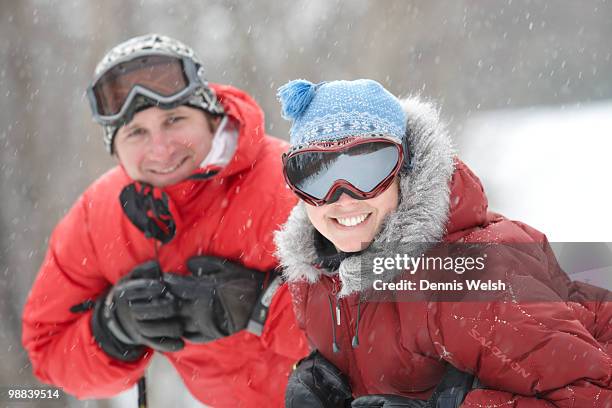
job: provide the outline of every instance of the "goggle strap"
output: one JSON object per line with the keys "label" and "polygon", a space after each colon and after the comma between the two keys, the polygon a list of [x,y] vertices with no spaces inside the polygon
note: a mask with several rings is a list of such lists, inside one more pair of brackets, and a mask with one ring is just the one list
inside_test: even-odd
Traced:
{"label": "goggle strap", "polygon": [[410,148],[409,150],[408,140],[411,140],[412,132],[408,127],[406,131],[403,139],[402,139],[403,161],[400,173],[405,173],[411,170],[413,165],[412,160],[412,153]]}

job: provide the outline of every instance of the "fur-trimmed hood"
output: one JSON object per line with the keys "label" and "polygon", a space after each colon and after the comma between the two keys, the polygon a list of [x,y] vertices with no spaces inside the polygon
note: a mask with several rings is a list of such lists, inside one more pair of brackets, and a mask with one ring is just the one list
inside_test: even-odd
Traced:
{"label": "fur-trimmed hood", "polygon": [[[341,262],[338,272],[342,286],[339,296],[347,296],[360,291],[362,287],[371,287],[371,282],[362,282],[361,278],[374,280],[374,274],[361,274],[360,265],[375,245],[380,248],[381,244],[394,243],[393,247],[402,246],[402,252],[410,256],[417,256],[426,250],[429,243],[439,242],[444,237],[449,216],[450,202],[450,183],[454,170],[454,152],[445,127],[440,121],[438,111],[432,104],[424,102],[416,97],[410,97],[401,101],[403,108],[407,115],[407,126],[406,135],[411,156],[411,169],[400,175],[400,200],[397,210],[389,216],[371,246],[357,255],[351,256]],[[316,282],[322,272],[314,266],[318,258],[314,243],[314,229],[307,216],[304,203],[300,202],[292,211],[287,221],[282,228],[275,236],[277,251],[285,278],[290,282],[305,280],[311,283]],[[384,280],[391,280],[395,276],[384,274]]]}

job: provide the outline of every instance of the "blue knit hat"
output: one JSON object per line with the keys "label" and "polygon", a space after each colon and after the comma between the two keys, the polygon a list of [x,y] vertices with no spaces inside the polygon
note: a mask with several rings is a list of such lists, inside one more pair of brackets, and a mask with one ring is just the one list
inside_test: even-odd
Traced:
{"label": "blue knit hat", "polygon": [[277,95],[282,105],[282,114],[284,118],[293,121],[290,133],[290,142],[293,148],[317,142],[338,140],[350,136],[364,137],[382,135],[390,137],[401,143],[406,130],[406,117],[398,99],[385,89],[376,81],[365,79],[351,81],[334,81],[315,84],[305,80],[293,80],[279,88]]}

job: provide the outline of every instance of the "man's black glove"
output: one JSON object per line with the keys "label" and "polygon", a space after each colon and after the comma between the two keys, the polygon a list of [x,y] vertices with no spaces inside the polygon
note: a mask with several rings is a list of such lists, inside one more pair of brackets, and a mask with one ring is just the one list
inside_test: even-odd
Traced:
{"label": "man's black glove", "polygon": [[233,334],[245,328],[260,294],[265,274],[259,271],[249,269],[225,259],[209,256],[198,256],[188,259],[187,266],[192,275],[184,276],[168,273],[164,274],[164,280],[172,294],[179,299],[180,314],[183,320],[185,330],[183,338],[193,342],[204,343]]}
{"label": "man's black glove", "polygon": [[367,395],[355,399],[351,404],[351,408],[424,408],[429,407],[427,401],[413,399],[395,395]]}
{"label": "man's black glove", "polygon": [[92,317],[92,329],[93,335],[104,351],[111,356],[124,361],[134,361],[141,357],[146,350],[145,346],[161,352],[171,352],[181,350],[185,345],[181,338],[183,330],[176,300],[166,288],[164,283],[160,280],[161,272],[159,264],[154,261],[149,261],[138,266],[111,288],[108,293],[97,300]]}
{"label": "man's black glove", "polygon": [[350,403],[352,395],[348,379],[343,373],[316,350],[308,356],[298,362],[296,368],[290,375],[286,391],[285,404],[286,408],[342,408],[351,407]]}

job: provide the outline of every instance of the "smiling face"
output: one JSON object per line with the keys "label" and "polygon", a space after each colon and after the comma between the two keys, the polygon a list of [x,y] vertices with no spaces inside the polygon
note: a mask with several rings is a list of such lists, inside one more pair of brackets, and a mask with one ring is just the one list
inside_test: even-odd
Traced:
{"label": "smiling face", "polygon": [[397,177],[394,182],[381,194],[371,199],[365,200],[357,200],[344,193],[339,200],[331,204],[316,207],[306,204],[306,212],[313,226],[324,236],[333,243],[338,250],[345,252],[356,252],[364,249],[369,246],[381,228],[384,220],[391,213],[397,209],[399,198],[399,181]]}
{"label": "smiling face", "polygon": [[155,107],[148,108],[135,114],[132,120],[118,130],[114,142],[114,147],[117,158],[131,179],[148,183],[156,187],[162,187],[175,184],[187,178],[197,169],[211,149],[213,133],[221,118],[208,119],[204,112],[198,109],[185,106],[180,106],[173,109],[166,110]]}

